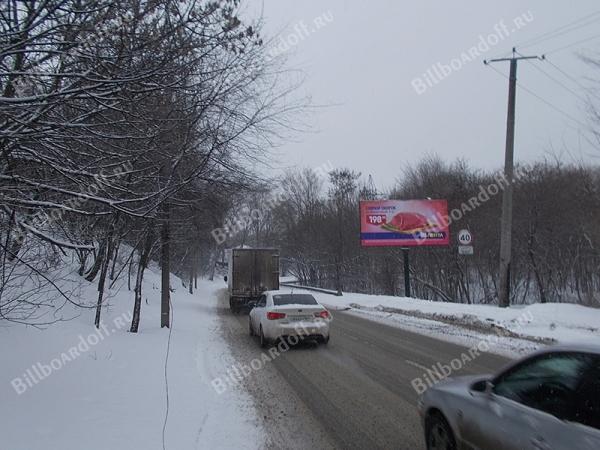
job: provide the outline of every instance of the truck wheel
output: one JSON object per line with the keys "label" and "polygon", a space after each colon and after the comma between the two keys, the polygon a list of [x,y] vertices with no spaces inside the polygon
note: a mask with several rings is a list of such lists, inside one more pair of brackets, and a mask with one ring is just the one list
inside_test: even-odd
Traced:
{"label": "truck wheel", "polygon": [[259,335],[260,341],[260,345],[262,348],[266,348],[268,345],[268,343],[264,335],[263,330],[261,325]]}

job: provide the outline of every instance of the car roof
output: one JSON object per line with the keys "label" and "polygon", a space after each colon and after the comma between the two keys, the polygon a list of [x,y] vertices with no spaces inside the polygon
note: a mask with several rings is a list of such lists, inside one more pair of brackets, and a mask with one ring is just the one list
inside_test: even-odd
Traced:
{"label": "car roof", "polygon": [[298,290],[294,289],[293,291],[285,291],[277,290],[265,291],[264,294],[271,298],[276,295],[311,295],[316,302],[320,305],[320,303],[316,297],[310,292],[305,290],[298,289]]}
{"label": "car roof", "polygon": [[264,294],[271,295],[290,295],[294,294],[295,295],[297,294],[312,295],[309,291],[303,290],[299,288],[299,289],[290,290],[290,291],[284,290],[286,291],[279,290],[275,290],[265,291]]}
{"label": "car roof", "polygon": [[564,343],[552,345],[543,348],[537,351],[536,353],[564,352],[579,352],[592,353],[600,355],[600,345],[581,342],[573,342],[569,343]]}
{"label": "car roof", "polygon": [[525,355],[510,362],[497,371],[496,371],[494,377],[522,364],[525,361],[529,360],[538,356],[548,354],[560,352],[575,353],[588,353],[596,355],[600,355],[600,346],[592,344],[577,342],[567,343],[550,345],[542,347],[536,351]]}

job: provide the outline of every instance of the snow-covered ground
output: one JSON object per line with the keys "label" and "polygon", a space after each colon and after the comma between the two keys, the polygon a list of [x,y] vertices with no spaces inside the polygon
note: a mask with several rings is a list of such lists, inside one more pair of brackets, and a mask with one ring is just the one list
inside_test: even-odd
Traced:
{"label": "snow-covered ground", "polygon": [[[2,432],[0,448],[13,450],[82,449],[160,449],[166,408],[165,360],[170,330],[160,328],[160,274],[155,266],[146,271],[140,330],[138,334],[128,333],[134,294],[120,281],[107,295],[107,306],[103,311],[103,325],[98,333],[92,326],[94,309],[62,308],[56,317],[66,320],[40,329],[2,322],[0,326],[0,420]],[[263,420],[257,415],[252,398],[241,387],[218,393],[210,383],[237,363],[223,337],[217,309],[218,295],[224,290],[222,281],[200,281],[195,293],[190,295],[176,276],[171,277],[173,322],[167,371],[169,391],[169,413],[165,436],[167,449],[237,448],[244,449],[264,448],[267,438]],[[312,291],[319,301],[332,309],[342,309],[369,319],[468,345],[486,339],[492,352],[512,355],[527,352],[547,343],[575,341],[600,344],[600,310],[567,304],[541,304],[503,309],[492,306],[445,303],[398,297],[376,296],[346,293],[342,298]],[[63,291],[73,293],[79,301],[93,305],[97,296],[96,285],[83,281],[68,264],[58,275]]]}
{"label": "snow-covered ground", "polygon": [[[43,330],[4,323],[0,324],[0,419],[1,427],[0,448],[15,450],[49,450],[160,449],[166,408],[165,363],[169,331],[160,327],[160,278],[156,267],[146,272],[141,324],[138,335],[128,332],[134,295],[125,286],[115,287],[109,294],[109,306],[103,312],[103,326],[97,335],[93,326],[93,310],[63,309],[61,313],[68,321],[52,325]],[[264,431],[250,397],[239,389],[229,389],[218,395],[210,381],[233,365],[233,358],[219,331],[215,294],[224,283],[201,281],[194,295],[189,295],[179,279],[172,276],[173,323],[168,364],[169,412],[166,433],[166,449],[198,449],[221,448],[257,449],[264,447]],[[93,303],[97,296],[96,287],[71,272],[69,284],[85,301]]]}
{"label": "snow-covered ground", "polygon": [[565,344],[577,342],[600,345],[600,310],[573,304],[558,304],[554,303],[502,308],[495,306],[438,302],[402,297],[383,296],[346,293],[340,297],[315,292],[311,292],[318,301],[332,309],[343,309],[366,318],[378,321],[409,330],[466,345],[472,345],[482,340],[487,341],[491,352],[512,356],[530,352],[543,345],[557,343]]}

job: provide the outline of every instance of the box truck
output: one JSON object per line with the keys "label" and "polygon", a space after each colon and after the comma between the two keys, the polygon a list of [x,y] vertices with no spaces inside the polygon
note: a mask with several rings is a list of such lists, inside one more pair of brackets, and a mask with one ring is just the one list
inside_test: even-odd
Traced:
{"label": "box truck", "polygon": [[279,250],[270,248],[235,248],[228,251],[228,273],[227,278],[230,308],[232,312],[237,313],[243,309],[249,309],[258,299],[265,290],[279,290]]}

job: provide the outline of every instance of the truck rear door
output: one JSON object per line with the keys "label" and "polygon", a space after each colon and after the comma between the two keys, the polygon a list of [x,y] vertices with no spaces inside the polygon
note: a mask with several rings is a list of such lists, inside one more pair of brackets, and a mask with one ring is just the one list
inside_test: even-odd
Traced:
{"label": "truck rear door", "polygon": [[279,257],[278,252],[271,250],[256,250],[255,253],[254,276],[254,292],[258,295],[266,290],[277,290],[279,287]]}
{"label": "truck rear door", "polygon": [[251,295],[253,288],[253,277],[254,277],[252,268],[254,264],[254,256],[253,252],[247,251],[239,251],[233,250],[232,261],[233,266],[232,281],[232,294],[237,295]]}

